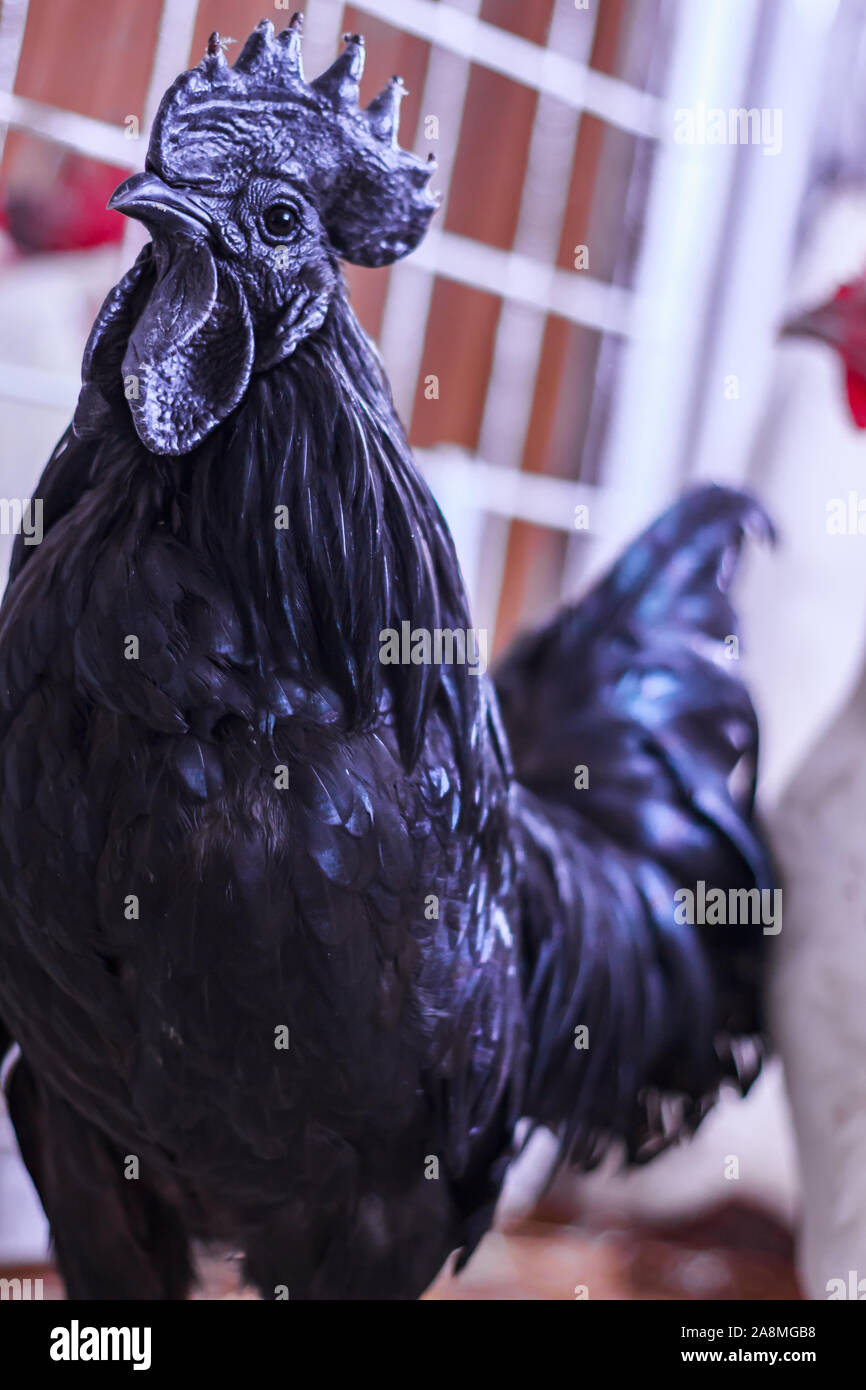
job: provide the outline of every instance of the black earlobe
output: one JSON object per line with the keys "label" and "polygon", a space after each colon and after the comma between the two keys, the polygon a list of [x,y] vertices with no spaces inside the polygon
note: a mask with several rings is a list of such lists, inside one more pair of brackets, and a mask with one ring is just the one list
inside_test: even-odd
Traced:
{"label": "black earlobe", "polygon": [[122,373],[122,363],[132,327],[147,301],[156,279],[151,247],[149,243],[142,250],[134,264],[107,295],[94,323],[85,348],[82,364],[82,387],[73,418],[73,432],[79,438],[93,437],[108,421],[116,421],[116,406],[122,404],[126,388]]}
{"label": "black earlobe", "polygon": [[253,329],[245,295],[233,272],[216,264],[207,247],[186,242],[168,250],[164,245],[156,255],[151,244],[104,301],[85,349],[82,372],[83,383],[73,422],[74,434],[82,438],[94,435],[108,422],[116,424],[118,404],[127,406],[140,441],[156,454],[185,454],[198,445],[240,402],[250,379],[254,356]]}
{"label": "black earlobe", "polygon": [[249,382],[254,354],[253,328],[244,292],[232,270],[217,265],[207,246],[187,243],[173,252],[132,332],[123,362],[123,377],[137,388],[127,395],[136,431],[147,448],[157,454],[182,454],[190,451],[239,404]]}

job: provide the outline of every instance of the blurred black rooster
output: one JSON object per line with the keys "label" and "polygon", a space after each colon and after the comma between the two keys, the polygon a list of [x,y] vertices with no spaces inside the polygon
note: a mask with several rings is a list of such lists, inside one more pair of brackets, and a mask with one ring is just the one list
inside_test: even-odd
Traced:
{"label": "blurred black rooster", "polygon": [[337,260],[384,266],[419,242],[435,205],[426,188],[432,169],[396,146],[399,78],[363,112],[356,104],[364,45],[357,35],[317,82],[302,79],[298,18],[279,36],[263,21],[229,69],[216,35],[203,62],[169,90],[156,121],[145,171],[119,188],[111,204],[148,225],[153,241],[104,303],[87,346],[79,410],[42,477],[45,536],[39,547],[18,543],[0,620],[0,1015],[19,1050],[6,1089],[21,1149],[50,1219],[58,1262],[71,1297],[183,1297],[192,1280],[191,1241],[202,1238],[244,1251],[246,1274],[265,1297],[415,1297],[457,1246],[466,1258],[489,1224],[520,1116],[556,1129],[565,1159],[590,1164],[617,1138],[639,1159],[696,1124],[726,1076],[748,1085],[758,1068],[760,928],[678,924],[673,892],[682,885],[769,886],[764,850],[750,823],[757,728],[733,663],[717,661],[734,621],[724,592],[744,528],[764,524],[750,501],[714,488],[685,499],[633,545],[604,583],[508,657],[494,689],[465,665],[382,665],[382,629],[469,629],[466,598],[448,531],[413,463],[376,355],[347,306]]}

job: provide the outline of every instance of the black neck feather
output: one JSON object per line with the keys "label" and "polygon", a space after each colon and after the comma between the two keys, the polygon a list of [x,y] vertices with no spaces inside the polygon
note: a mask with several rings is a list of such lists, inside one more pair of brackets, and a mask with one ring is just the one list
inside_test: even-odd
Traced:
{"label": "black neck feather", "polygon": [[[191,549],[231,602],[245,627],[250,658],[264,667],[274,663],[316,684],[326,682],[342,699],[350,729],[373,723],[390,695],[403,759],[411,766],[419,755],[434,702],[446,720],[465,774],[473,781],[485,739],[486,684],[463,665],[381,665],[380,632],[408,620],[414,629],[469,628],[467,599],[449,531],[411,456],[378,356],[342,295],[337,296],[321,329],[284,362],[254,377],[240,406],[197,449],[181,457],[152,455],[137,439],[125,401],[116,400],[97,440],[65,433],[40,482],[46,536],[80,503],[88,511],[89,555],[121,544],[132,552],[161,524]],[[32,552],[19,543],[14,548],[10,579],[14,582]],[[285,508],[289,529],[276,527],[277,508]]]}
{"label": "black neck feather", "polygon": [[[469,628],[468,603],[449,531],[412,458],[378,356],[340,294],[320,331],[306,340],[289,360],[253,379],[244,401],[227,423],[189,457],[187,514],[191,542],[210,558],[248,623],[255,652],[289,649],[311,680],[324,677],[343,699],[352,726],[374,718],[387,684],[392,698],[403,756],[412,764],[419,753],[430,709],[439,692],[459,739],[470,736],[480,711],[482,682],[459,665],[446,671],[434,665],[384,666],[379,661],[381,631],[409,620],[414,628]],[[285,508],[288,529],[276,529],[277,508]]]}

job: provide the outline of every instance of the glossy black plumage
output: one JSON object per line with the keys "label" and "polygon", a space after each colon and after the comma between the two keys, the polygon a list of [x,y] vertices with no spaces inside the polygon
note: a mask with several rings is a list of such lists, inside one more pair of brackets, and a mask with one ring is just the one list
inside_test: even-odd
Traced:
{"label": "glossy black plumage", "polygon": [[[10,1074],[9,1103],[21,1147],[51,1221],[60,1267],[72,1297],[181,1297],[190,1279],[190,1241],[203,1237],[244,1251],[247,1273],[265,1297],[416,1297],[458,1245],[468,1254],[489,1223],[520,1116],[557,1128],[565,1156],[587,1163],[619,1137],[637,1159],[698,1120],[726,1076],[748,1085],[758,1065],[758,1005],[761,928],[677,926],[672,895],[678,886],[769,884],[769,869],[750,817],[757,728],[735,664],[712,659],[735,624],[724,589],[745,527],[763,525],[754,503],[732,492],[708,488],[679,504],[629,549],[603,585],[512,651],[493,684],[462,666],[382,665],[379,632],[390,627],[467,629],[471,621],[449,533],[409,454],[377,359],[344,300],[334,255],[350,242],[344,219],[336,242],[315,185],[285,194],[301,201],[295,272],[322,306],[286,352],[272,351],[273,316],[250,281],[243,293],[253,344],[239,401],[224,411],[214,367],[189,353],[165,367],[179,322],[198,343],[223,286],[244,284],[242,263],[227,269],[232,229],[197,231],[175,184],[159,222],[153,170],[125,196],[146,201],[155,240],[125,288],[109,297],[91,340],[80,409],[43,475],[45,541],[36,549],[17,544],[0,622],[0,1015],[23,1055]],[[135,333],[140,371],[152,371],[148,409],[133,407],[122,384]],[[271,63],[269,27],[246,62]],[[574,789],[576,764],[589,766],[590,789]],[[590,1026],[589,1050],[573,1046],[579,1024]]]}

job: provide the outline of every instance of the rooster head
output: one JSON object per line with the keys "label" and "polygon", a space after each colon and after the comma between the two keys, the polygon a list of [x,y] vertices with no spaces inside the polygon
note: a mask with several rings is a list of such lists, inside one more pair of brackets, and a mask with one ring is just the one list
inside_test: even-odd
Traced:
{"label": "rooster head", "polygon": [[342,53],[328,70],[308,85],[301,65],[301,15],[279,35],[266,19],[255,28],[230,68],[218,35],[212,35],[203,62],[178,78],[163,99],[153,127],[144,173],[132,176],[115,191],[108,205],[144,223],[152,241],[103,305],[87,345],[75,429],[80,435],[98,427],[105,410],[125,397],[141,442],[157,454],[185,454],[199,444],[241,402],[252,374],[269,370],[322,324],[339,283],[338,257],[363,266],[384,266],[411,251],[421,239],[437,204],[427,188],[436,161],[425,162],[397,146],[399,108],[405,89],[396,76],[365,110],[357,98],[364,64],[364,42],[360,35],[346,35]]}

